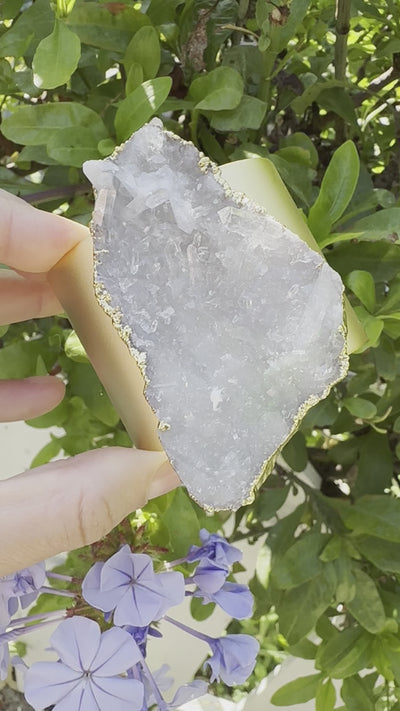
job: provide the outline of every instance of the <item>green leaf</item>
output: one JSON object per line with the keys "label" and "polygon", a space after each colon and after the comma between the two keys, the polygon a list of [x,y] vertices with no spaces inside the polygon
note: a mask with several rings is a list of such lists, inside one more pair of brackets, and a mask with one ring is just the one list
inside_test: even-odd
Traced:
{"label": "green leaf", "polygon": [[126,70],[129,70],[132,64],[139,64],[142,68],[144,80],[153,79],[157,74],[160,65],[161,53],[159,38],[157,31],[151,26],[144,26],[136,32],[128,46],[123,60]]}
{"label": "green leaf", "polygon": [[326,543],[327,539],[326,535],[314,531],[310,531],[297,540],[285,553],[282,557],[277,560],[272,571],[272,577],[276,586],[283,589],[288,589],[296,587],[305,583],[323,572],[325,565],[320,559],[319,555]]}
{"label": "green leaf", "polygon": [[341,632],[335,632],[326,643],[321,644],[318,651],[316,661],[316,668],[324,670],[333,678],[345,678],[352,675],[368,666],[370,661],[370,655],[371,637],[359,627],[346,629]]}
{"label": "green leaf", "polygon": [[214,130],[219,131],[239,131],[243,129],[259,129],[265,115],[267,107],[266,103],[255,97],[244,95],[239,104],[235,109],[213,113],[211,117],[211,125]]}
{"label": "green leaf", "polygon": [[152,24],[148,17],[139,10],[129,6],[117,3],[77,2],[73,10],[66,20],[71,29],[80,37],[82,43],[123,55],[132,37],[141,27]]}
{"label": "green leaf", "polygon": [[136,88],[142,84],[144,79],[142,66],[137,63],[132,63],[128,71],[125,86],[125,91],[126,95],[132,93]]}
{"label": "green leaf", "polygon": [[68,358],[75,361],[80,362],[88,363],[89,361],[85,350],[75,331],[71,331],[71,332],[67,338],[64,347],[65,352]]}
{"label": "green leaf", "polygon": [[[367,494],[379,494],[384,492],[391,484],[393,473],[393,456],[389,444],[387,436],[384,434],[372,431],[359,439],[360,456],[358,464],[358,473],[354,488],[354,491],[357,497]],[[369,532],[374,535],[372,531]]]}
{"label": "green leaf", "polygon": [[317,240],[321,239],[330,232],[332,226],[343,214],[352,197],[356,187],[359,175],[360,165],[358,154],[353,141],[347,141],[334,152],[323,179],[318,197],[310,210],[308,221],[310,228]]}
{"label": "green leaf", "polygon": [[234,109],[239,105],[243,95],[243,90],[244,86],[242,77],[236,69],[224,66],[220,66],[208,73],[193,80],[189,88],[188,98],[194,101],[196,110],[218,111]]}
{"label": "green leaf", "polygon": [[325,89],[320,92],[318,96],[318,104],[327,111],[332,111],[345,120],[348,125],[353,127],[357,133],[358,128],[357,123],[357,116],[354,107],[354,103],[348,91],[343,87],[334,87],[336,88]]}
{"label": "green leaf", "polygon": [[353,398],[348,398],[344,399],[342,403],[345,408],[355,417],[368,420],[373,418],[377,413],[377,407],[370,401],[357,396]]}
{"label": "green leaf", "polygon": [[330,678],[325,680],[326,681],[321,681],[318,686],[316,693],[315,700],[315,711],[334,711],[336,700],[336,692],[333,684]]}
{"label": "green leaf", "polygon": [[66,83],[77,68],[81,53],[81,47],[79,37],[66,26],[65,23],[56,18],[53,31],[50,35],[42,40],[37,47],[33,60],[32,66],[34,73],[34,84],[43,89],[53,89]]}
{"label": "green leaf", "polygon": [[397,276],[400,270],[400,246],[396,244],[391,244],[387,242],[376,242],[368,244],[363,243],[338,245],[335,249],[327,252],[327,259],[330,265],[344,277],[352,271],[357,269],[370,272],[376,282],[383,282],[390,281],[393,277]]}
{"label": "green leaf", "polygon": [[151,118],[158,110],[168,96],[172,83],[171,77],[158,77],[158,78],[146,81],[142,85],[138,87],[119,104],[115,118],[115,127],[117,135],[117,139],[122,142],[128,138]]}
{"label": "green leaf", "polygon": [[199,598],[192,597],[190,601],[190,612],[192,616],[196,621],[201,622],[209,618],[213,612],[215,608],[215,603],[203,604],[201,599]]}
{"label": "green leaf", "polygon": [[285,591],[277,606],[281,631],[290,645],[295,644],[311,632],[318,619],[331,603],[336,585],[336,578],[332,564],[328,563],[324,567],[323,572],[308,582],[298,587]]}
{"label": "green leaf", "polygon": [[34,52],[41,39],[49,35],[52,30],[54,22],[54,15],[49,0],[36,0],[31,6],[21,12],[10,28],[0,37],[0,57],[20,57]]}
{"label": "green leaf", "polygon": [[342,517],[346,525],[358,534],[364,534],[395,542],[400,543],[400,499],[394,498],[388,495],[370,495],[359,498],[354,505],[344,508],[341,512]]}
{"label": "green leaf", "polygon": [[308,8],[310,4],[310,0],[296,0],[291,2],[289,16],[285,24],[282,25],[279,29],[279,51],[280,51],[287,47],[288,43],[295,34],[298,26],[302,21],[306,14]]}
{"label": "green leaf", "polygon": [[109,140],[105,138],[98,140],[98,135],[93,132],[92,128],[83,128],[78,131],[74,128],[66,128],[53,134],[49,139],[47,146],[49,156],[58,163],[69,166],[81,167],[84,161],[99,159],[101,155],[98,147],[102,140]]}
{"label": "green leaf", "polygon": [[58,455],[62,448],[62,438],[57,438],[53,436],[52,437],[51,441],[46,444],[37,454],[32,461],[30,467],[33,468],[46,464],[53,459]]}
{"label": "green leaf", "polygon": [[362,555],[368,560],[372,562],[379,570],[395,573],[400,575],[400,546],[396,543],[389,541],[385,541],[381,539],[366,535],[352,540]]}
{"label": "green leaf", "polygon": [[198,534],[200,529],[198,520],[191,501],[184,489],[179,488],[175,490],[172,502],[163,517],[164,524],[167,526],[170,538],[171,551],[175,557],[179,558],[186,555],[190,547],[198,538]]}
{"label": "green leaf", "polygon": [[353,567],[353,572],[356,583],[356,593],[352,600],[346,602],[347,608],[353,616],[366,630],[372,634],[377,634],[382,631],[386,620],[383,604],[374,581],[367,574],[357,567]]}
{"label": "green leaf", "polygon": [[43,415],[26,421],[29,426],[37,428],[46,428],[54,426],[62,426],[68,418],[70,411],[68,400],[65,397],[62,402],[49,412]]}
{"label": "green leaf", "polygon": [[286,136],[281,140],[280,145],[285,148],[288,147],[298,147],[302,149],[307,153],[308,153],[310,166],[315,169],[318,164],[318,153],[313,143],[309,137],[304,133],[300,132],[296,132],[287,136]]}
{"label": "green leaf", "polygon": [[283,449],[282,452],[282,456],[293,471],[299,472],[303,472],[308,463],[308,455],[305,438],[303,432],[297,431],[290,439]]}
{"label": "green leaf", "polygon": [[367,240],[376,240],[399,239],[400,235],[400,207],[391,207],[379,211],[374,214],[361,219],[351,225],[351,232],[356,234],[360,239]]}
{"label": "green leaf", "polygon": [[327,89],[335,89],[342,86],[342,82],[335,79],[327,79],[319,81],[315,81],[304,90],[300,96],[296,96],[296,98],[291,101],[291,106],[297,114],[302,115],[311,104],[316,101],[321,92]]}
{"label": "green leaf", "polygon": [[346,286],[357,296],[360,301],[370,312],[374,311],[376,305],[375,284],[373,277],[369,272],[360,270],[354,270],[348,274],[345,280]]}
{"label": "green leaf", "polygon": [[286,684],[275,692],[271,698],[271,703],[276,706],[284,706],[304,703],[314,698],[316,694],[318,686],[323,676],[319,673],[299,678]]}
{"label": "green leaf", "polygon": [[337,584],[335,594],[335,599],[338,604],[346,604],[353,599],[356,593],[356,583],[354,575],[352,562],[348,555],[340,555],[334,562],[337,579]]}
{"label": "green leaf", "polygon": [[292,545],[294,536],[297,529],[305,512],[305,504],[303,503],[288,515],[278,520],[278,522],[270,529],[266,543],[266,544],[270,549],[275,559],[279,559],[290,546]]}
{"label": "green leaf", "polygon": [[70,394],[80,396],[84,401],[89,409],[101,422],[110,427],[115,427],[119,420],[119,416],[116,412],[109,398],[91,365],[84,363],[78,363],[71,361],[72,366],[69,373],[69,388]]}
{"label": "green leaf", "polygon": [[254,505],[254,511],[256,518],[262,521],[267,521],[274,517],[278,510],[282,507],[286,500],[290,489],[290,486],[282,486],[271,488],[266,486],[261,489],[256,498]]}
{"label": "green leaf", "polygon": [[75,135],[75,140],[79,142],[82,131],[92,136],[96,143],[108,135],[105,127],[99,116],[91,109],[81,104],[73,102],[62,102],[58,103],[49,103],[41,105],[20,107],[2,122],[2,133],[10,140],[23,145],[31,145],[35,146],[46,145],[52,140],[63,140],[67,130],[71,129],[69,136]]}
{"label": "green leaf", "polygon": [[375,711],[375,704],[363,682],[363,680],[358,676],[351,677],[344,680],[341,690],[341,696],[346,705],[347,711]]}

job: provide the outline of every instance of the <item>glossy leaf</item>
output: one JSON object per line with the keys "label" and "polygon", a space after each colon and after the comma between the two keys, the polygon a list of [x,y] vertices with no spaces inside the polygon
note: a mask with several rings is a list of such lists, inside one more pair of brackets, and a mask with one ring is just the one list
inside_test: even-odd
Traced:
{"label": "glossy leaf", "polygon": [[334,711],[336,700],[336,691],[331,679],[329,679],[320,682],[317,688],[315,699],[315,711]]}
{"label": "glossy leaf", "polygon": [[0,57],[19,57],[27,54],[32,55],[40,41],[51,33],[54,23],[54,15],[50,5],[49,0],[37,0],[17,17],[11,28],[6,31],[0,38]]}
{"label": "glossy leaf", "polygon": [[354,542],[357,548],[364,557],[375,565],[378,570],[382,570],[400,575],[400,545],[396,543],[365,535],[355,540]]}
{"label": "glossy leaf", "polygon": [[369,272],[360,270],[353,270],[346,278],[345,282],[349,289],[357,296],[360,301],[370,312],[374,311],[376,305],[375,284],[372,276]]}
{"label": "glossy leaf", "polygon": [[317,654],[316,663],[316,668],[324,670],[331,678],[346,678],[353,675],[362,669],[369,665],[371,638],[368,634],[358,627],[345,629],[341,632],[335,632],[333,636],[328,640],[326,644],[321,645]]}
{"label": "glossy leaf", "polygon": [[271,698],[271,703],[276,706],[285,706],[293,704],[299,704],[307,702],[315,697],[321,678],[321,674],[320,673],[298,678],[289,682],[275,692]]}
{"label": "glossy leaf", "polygon": [[368,420],[373,418],[377,413],[377,407],[370,401],[360,397],[354,398],[346,398],[343,402],[343,406],[355,417]]}
{"label": "glossy leaf", "polygon": [[357,567],[353,567],[353,572],[356,584],[356,592],[353,598],[346,603],[349,611],[362,627],[372,634],[377,634],[382,632],[385,624],[386,618],[382,601],[379,595],[378,590],[373,580],[367,574]]}
{"label": "glossy leaf", "polygon": [[353,142],[347,141],[336,150],[329,164],[321,184],[320,192],[316,201],[310,210],[308,220],[310,228],[317,240],[324,237],[330,230],[333,224],[342,216],[352,197],[357,184],[360,164],[358,154]]}
{"label": "glossy leaf", "polygon": [[275,585],[283,589],[287,589],[294,588],[307,582],[323,572],[325,565],[319,558],[319,554],[326,543],[326,535],[311,531],[303,536],[298,540],[286,551],[284,555],[277,560],[272,571],[272,575]]}
{"label": "glossy leaf", "polygon": [[160,77],[145,82],[138,87],[119,104],[115,118],[115,127],[118,141],[122,142],[143,125],[155,114],[168,96],[172,83],[170,77]]}
{"label": "glossy leaf", "polygon": [[394,498],[388,495],[372,495],[362,497],[352,506],[343,511],[344,523],[358,534],[365,534],[370,535],[390,541],[400,543],[400,499]]}
{"label": "glossy leaf", "polygon": [[127,48],[124,58],[124,64],[127,70],[131,69],[132,64],[139,64],[142,68],[144,80],[153,79],[157,74],[160,65],[161,55],[160,44],[157,31],[151,26],[144,26],[135,33]]}
{"label": "glossy leaf", "polygon": [[66,83],[77,68],[81,53],[81,44],[78,36],[68,28],[64,22],[56,19],[53,31],[50,35],[42,40],[37,47],[33,60],[34,82],[36,86],[45,89],[52,89]]}
{"label": "glossy leaf", "polygon": [[349,711],[375,711],[375,704],[363,682],[363,680],[358,675],[344,680],[341,691],[342,698],[346,705],[346,709]]}
{"label": "glossy leaf", "polygon": [[67,128],[75,132],[75,140],[79,141],[80,131],[85,131],[97,141],[107,137],[107,132],[103,123],[99,116],[89,108],[81,104],[73,102],[64,102],[62,103],[50,103],[41,105],[20,107],[9,117],[2,122],[2,132],[8,139],[24,145],[31,145],[36,146],[49,143],[50,140],[61,134],[65,135]]}
{"label": "glossy leaf", "polygon": [[189,98],[195,102],[195,107],[197,110],[218,111],[235,109],[239,105],[243,95],[243,79],[237,70],[229,67],[221,66],[208,73],[193,80],[189,88]]}
{"label": "glossy leaf", "polygon": [[243,129],[259,129],[265,116],[267,107],[266,103],[255,97],[244,95],[239,104],[235,109],[224,111],[219,111],[212,114],[211,119],[211,127],[217,131],[239,131]]}
{"label": "glossy leaf", "polygon": [[133,7],[119,3],[99,3],[98,2],[78,2],[67,19],[68,26],[79,36],[82,43],[120,54],[124,54],[133,34],[142,27],[151,24],[147,16]]}
{"label": "glossy leaf", "polygon": [[332,564],[327,563],[322,573],[300,586],[285,591],[277,606],[280,622],[280,629],[289,644],[295,644],[311,632],[320,615],[325,611],[330,604],[335,590],[336,580]]}

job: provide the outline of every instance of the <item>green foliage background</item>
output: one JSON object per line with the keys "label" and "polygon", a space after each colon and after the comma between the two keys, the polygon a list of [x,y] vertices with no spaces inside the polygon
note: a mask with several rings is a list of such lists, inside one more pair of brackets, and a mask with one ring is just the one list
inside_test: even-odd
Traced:
{"label": "green foliage background", "polygon": [[[191,140],[218,164],[258,155],[270,157],[307,220],[329,263],[342,275],[349,296],[369,340],[350,360],[350,375],[306,415],[301,427],[284,449],[282,463],[265,483],[253,505],[237,512],[231,540],[263,541],[251,585],[256,601],[253,619],[230,626],[257,635],[261,645],[259,663],[243,690],[248,691],[288,653],[315,660],[315,674],[290,683],[275,694],[273,701],[278,707],[314,699],[316,711],[400,710],[400,393],[399,360],[400,330],[399,166],[400,136],[400,17],[396,0],[338,0],[336,14],[333,0],[153,0],[110,2],[75,0],[3,0],[0,6],[0,186],[42,208],[88,224],[93,206],[92,191],[81,170],[83,160],[103,157],[156,113],[169,129]],[[66,318],[61,316],[0,327],[0,377],[8,379],[61,371],[67,383],[67,398],[52,412],[29,423],[33,428],[56,425],[62,429],[36,456],[31,466],[41,465],[59,454],[72,455],[96,447],[131,444]],[[179,558],[194,541],[201,525],[218,531],[224,516],[208,517],[179,490],[155,502],[123,524],[108,540],[68,558],[66,568],[78,575],[124,539],[140,548]],[[308,486],[298,475],[310,462],[321,477],[321,490]],[[213,611],[196,603],[191,610],[198,621]],[[288,495],[296,494],[298,506],[289,513],[282,508]],[[217,691],[236,697],[241,691],[218,687]],[[338,699],[331,679],[342,680]]]}

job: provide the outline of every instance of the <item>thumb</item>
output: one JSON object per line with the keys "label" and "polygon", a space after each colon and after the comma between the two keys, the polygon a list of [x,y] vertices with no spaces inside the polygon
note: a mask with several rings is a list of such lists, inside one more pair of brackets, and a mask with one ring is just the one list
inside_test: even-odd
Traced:
{"label": "thumb", "polygon": [[181,483],[163,452],[151,452],[119,447],[91,451],[66,460],[60,460],[0,482],[1,515],[0,520],[0,540],[10,542],[0,548],[0,576],[11,573],[55,554],[90,544],[105,535],[132,511],[145,505],[149,499],[170,491]]}

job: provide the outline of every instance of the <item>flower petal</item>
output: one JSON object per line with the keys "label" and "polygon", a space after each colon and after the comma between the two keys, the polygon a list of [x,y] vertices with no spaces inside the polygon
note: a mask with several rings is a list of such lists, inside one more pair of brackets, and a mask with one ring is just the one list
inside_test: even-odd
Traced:
{"label": "flower petal", "polygon": [[121,588],[121,593],[114,591],[116,590],[106,591],[101,590],[101,574],[105,564],[103,563],[95,563],[85,576],[82,586],[82,594],[85,600],[92,606],[105,612],[109,612],[113,610],[124,593],[124,588]]}
{"label": "flower petal", "polygon": [[124,630],[115,627],[102,634],[99,649],[92,663],[91,670],[94,677],[103,677],[117,675],[126,671],[137,663],[142,658],[137,645],[131,635]]}
{"label": "flower petal", "polygon": [[[25,695],[26,699],[33,707],[37,711],[41,711],[51,705],[56,704],[82,684],[82,674],[75,671],[61,662],[38,662],[33,664],[26,674],[25,679]],[[74,711],[78,711],[75,707]]]}
{"label": "flower petal", "polygon": [[74,688],[55,705],[53,711],[97,711],[96,706],[89,710],[83,703],[85,691],[85,683],[82,682]]}
{"label": "flower petal", "polygon": [[168,705],[169,708],[177,708],[206,694],[208,690],[208,682],[201,680],[195,680],[178,688],[172,700]]}
{"label": "flower petal", "polygon": [[92,678],[91,685],[92,692],[97,702],[99,711],[130,711],[140,711],[143,705],[144,693],[144,689],[143,684],[139,681],[134,679],[118,677],[113,677],[101,679],[98,677]]}
{"label": "flower petal", "polygon": [[56,630],[52,635],[50,639],[52,648],[59,654],[61,660],[66,664],[73,669],[84,671],[90,669],[91,664],[98,650],[100,641],[101,633],[99,625],[94,621],[84,617],[73,617],[60,623]]}

